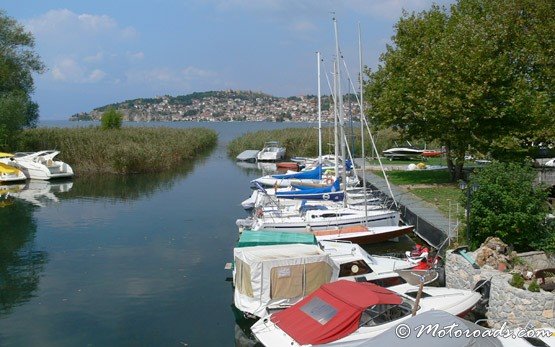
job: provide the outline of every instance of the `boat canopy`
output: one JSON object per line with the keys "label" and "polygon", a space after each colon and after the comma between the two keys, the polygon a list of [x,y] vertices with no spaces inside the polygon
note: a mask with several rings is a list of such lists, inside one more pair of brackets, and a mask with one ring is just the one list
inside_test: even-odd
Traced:
{"label": "boat canopy", "polygon": [[310,170],[302,171],[294,173],[288,174],[280,174],[272,175],[273,178],[280,179],[321,179],[322,175],[322,167],[323,166],[319,165],[314,168]]}
{"label": "boat canopy", "polygon": [[241,235],[237,244],[237,247],[246,247],[267,245],[290,244],[309,244],[316,245],[317,243],[316,237],[311,233],[301,232],[303,233],[273,231],[257,231],[245,230]]}
{"label": "boat canopy", "polygon": [[276,192],[276,197],[280,198],[295,199],[318,200],[326,200],[339,201],[344,199],[344,193],[340,189],[340,184],[338,179],[336,179],[333,185],[328,186],[319,188],[298,189],[296,190],[280,192]]}
{"label": "boat canopy", "polygon": [[298,244],[285,244],[280,245],[245,247],[234,247],[234,259],[235,265],[234,282],[235,286],[234,295],[235,306],[242,311],[261,317],[267,313],[267,308],[284,307],[290,306],[317,289],[322,285],[338,278],[339,268],[337,264],[331,260],[330,256],[316,245]]}
{"label": "boat canopy", "polygon": [[358,329],[361,316],[366,308],[376,305],[399,305],[402,301],[401,297],[394,292],[371,283],[342,280],[323,285],[316,291],[293,306],[280,312],[273,314],[269,319],[301,345],[310,344],[323,344],[335,341],[349,335]]}

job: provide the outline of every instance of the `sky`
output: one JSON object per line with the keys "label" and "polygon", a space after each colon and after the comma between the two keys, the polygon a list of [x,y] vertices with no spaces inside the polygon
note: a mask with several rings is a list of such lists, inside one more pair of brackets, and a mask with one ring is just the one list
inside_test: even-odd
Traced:
{"label": "sky", "polygon": [[[394,32],[394,26],[405,10],[419,12],[430,8],[434,2],[426,0],[142,0],[83,1],[45,0],[0,0],[0,9],[23,25],[35,36],[35,49],[48,69],[35,77],[35,92],[32,98],[39,104],[40,120],[66,119],[77,112],[86,112],[107,104],[136,98],[166,95],[183,95],[195,92],[226,89],[255,91],[283,97],[317,93],[317,51],[322,53],[322,94],[329,94],[326,76],[330,77],[336,50],[332,17],[337,18],[340,48],[350,75],[356,80],[359,71],[358,26],[360,22],[362,40],[363,64],[375,69]],[[437,0],[438,4],[448,6],[454,0]]]}

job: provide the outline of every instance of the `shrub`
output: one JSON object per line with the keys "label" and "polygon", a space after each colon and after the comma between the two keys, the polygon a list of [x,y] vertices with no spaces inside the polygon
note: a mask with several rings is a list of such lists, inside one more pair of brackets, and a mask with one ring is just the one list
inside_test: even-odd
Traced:
{"label": "shrub", "polygon": [[[463,196],[463,205],[470,205],[470,237],[472,246],[477,248],[488,236],[497,236],[513,247],[517,251],[527,251],[533,249],[548,250],[553,238],[549,238],[553,228],[548,225],[546,218],[548,213],[547,192],[540,186],[535,185],[536,172],[529,166],[515,163],[501,163],[497,162],[489,165],[477,171],[471,178],[467,189],[473,189]],[[470,204],[466,203],[470,196]]]}
{"label": "shrub", "polygon": [[111,107],[108,110],[104,112],[101,118],[101,128],[104,129],[119,129],[121,128],[122,120],[123,116],[121,112]]}
{"label": "shrub", "polygon": [[538,292],[540,291],[540,287],[536,279],[533,279],[530,284],[529,283],[528,290],[531,292]]}
{"label": "shrub", "polygon": [[510,285],[513,286],[513,287],[522,289],[524,286],[524,277],[519,273],[513,273],[512,280],[511,278]]}

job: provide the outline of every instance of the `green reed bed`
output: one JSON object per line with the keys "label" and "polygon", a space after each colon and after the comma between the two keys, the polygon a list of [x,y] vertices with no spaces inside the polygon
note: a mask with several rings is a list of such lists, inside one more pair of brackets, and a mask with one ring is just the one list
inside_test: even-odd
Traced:
{"label": "green reed bed", "polygon": [[[249,149],[262,149],[266,141],[279,141],[286,149],[286,154],[288,157],[299,156],[313,156],[318,154],[318,146],[317,129],[311,128],[288,128],[286,129],[273,130],[269,131],[265,130],[248,133],[231,141],[228,145],[227,150],[229,155],[234,157],[243,151]],[[330,138],[325,141],[330,142]]]}
{"label": "green reed bed", "polygon": [[119,129],[103,130],[99,128],[90,127],[88,128],[43,128],[31,129],[24,131],[20,144],[19,151],[35,151],[49,149],[55,149],[61,152],[59,158],[72,166],[76,174],[99,173],[112,173],[121,174],[159,172],[175,168],[205,152],[213,148],[217,142],[217,132],[203,128],[196,128],[182,129],[159,127],[128,127]]}

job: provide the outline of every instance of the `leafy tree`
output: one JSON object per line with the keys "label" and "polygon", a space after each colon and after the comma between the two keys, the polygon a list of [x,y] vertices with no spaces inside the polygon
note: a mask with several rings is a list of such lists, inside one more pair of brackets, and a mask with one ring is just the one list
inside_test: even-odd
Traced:
{"label": "leafy tree", "polygon": [[122,124],[122,120],[123,116],[122,113],[111,107],[110,106],[103,114],[101,118],[101,128],[104,129],[120,129]]}
{"label": "leafy tree", "polygon": [[38,105],[29,98],[34,90],[33,73],[40,73],[44,72],[44,66],[39,57],[33,50],[34,46],[34,39],[31,33],[26,31],[23,26],[13,19],[7,16],[5,12],[0,9],[0,146],[7,147],[14,147],[18,132],[25,127],[34,127],[38,119]]}
{"label": "leafy tree", "polygon": [[476,172],[471,178],[467,189],[473,189],[472,193],[463,195],[463,204],[467,206],[469,195],[470,197],[470,218],[469,222],[471,246],[476,247],[484,241],[488,236],[497,236],[520,251],[536,248],[547,250],[555,249],[554,227],[545,221],[550,208],[547,203],[548,192],[535,184],[536,173],[531,167],[513,163],[494,162]]}
{"label": "leafy tree", "polygon": [[552,120],[554,106],[555,2],[548,0],[460,0],[448,10],[434,5],[430,10],[415,14],[404,14],[397,24],[393,43],[381,57],[381,64],[375,72],[365,70],[369,78],[365,90],[366,98],[372,106],[367,112],[382,127],[393,127],[400,130],[408,137],[422,139],[428,142],[438,140],[447,147],[447,159],[453,180],[461,178],[465,154],[470,148],[485,153],[508,148],[514,156],[514,149],[535,138],[548,138],[555,134],[555,125]]}

